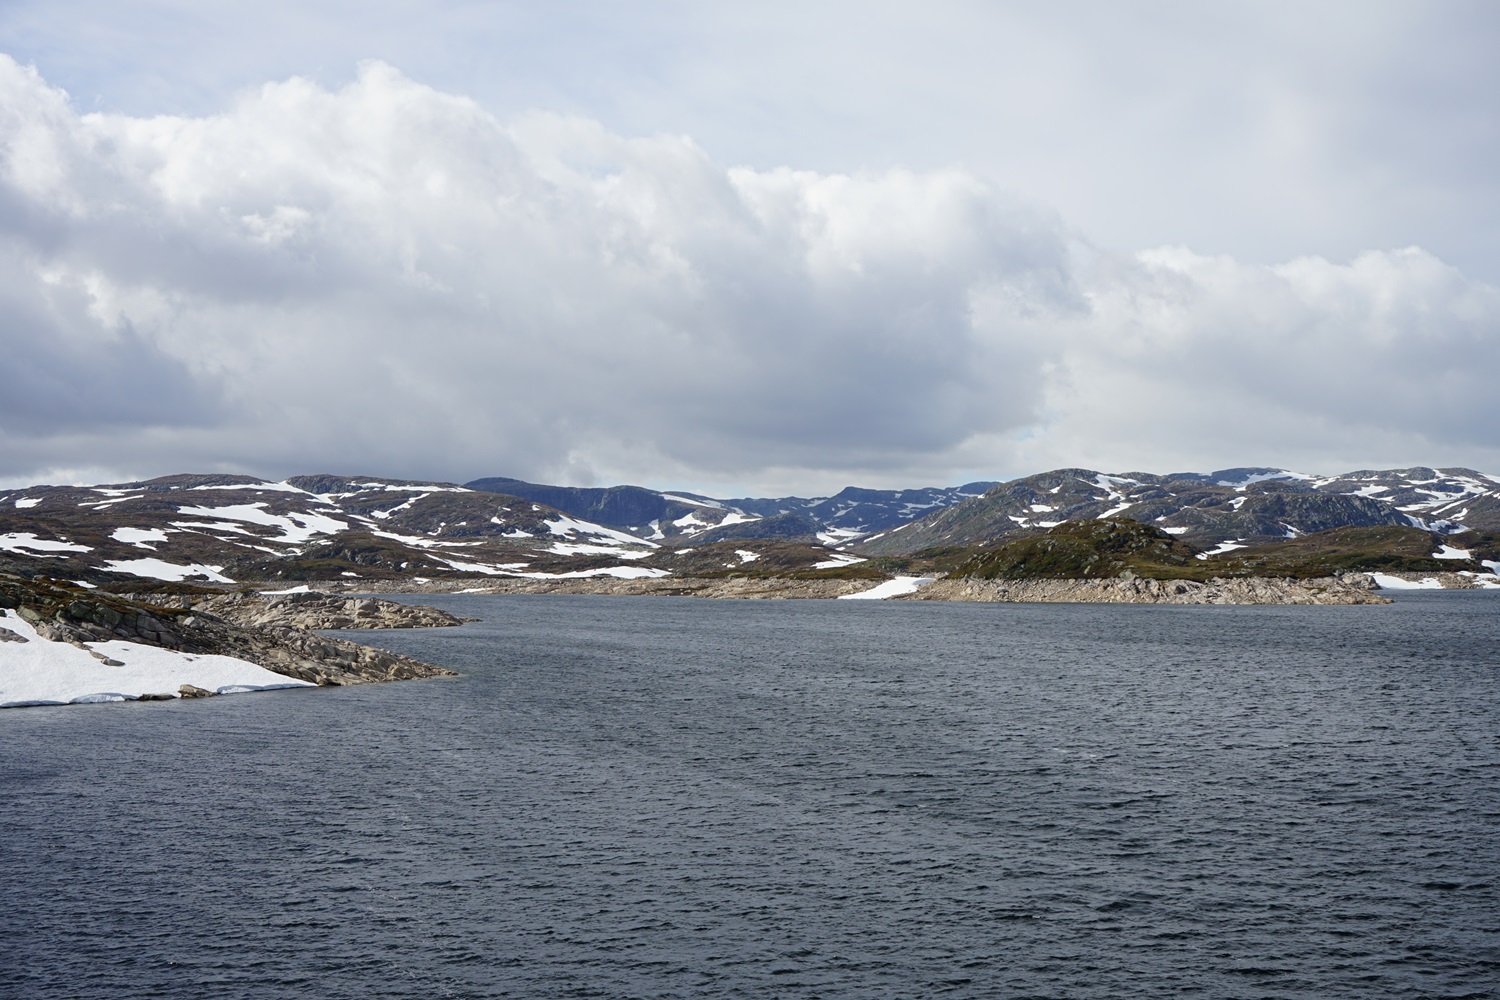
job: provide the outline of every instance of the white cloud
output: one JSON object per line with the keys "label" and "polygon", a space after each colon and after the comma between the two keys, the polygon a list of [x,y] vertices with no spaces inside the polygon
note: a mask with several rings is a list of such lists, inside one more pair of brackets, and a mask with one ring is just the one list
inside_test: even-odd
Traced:
{"label": "white cloud", "polygon": [[961,169],[844,174],[725,167],[686,136],[623,137],[588,119],[534,112],[503,123],[472,100],[419,85],[383,63],[365,63],[354,82],[334,91],[298,77],[247,92],[220,113],[197,118],[82,114],[34,72],[0,59],[0,349],[18,386],[0,402],[0,478],[103,464],[141,474],[225,467],[276,475],[327,469],[449,479],[482,475],[836,488],[844,480],[912,483],[1021,473],[1090,456],[1096,465],[1235,464],[1288,433],[1318,429],[1309,457],[1449,461],[1454,449],[1496,465],[1498,420],[1479,373],[1495,370],[1497,293],[1418,250],[1368,254],[1345,266],[1310,258],[1271,268],[1167,249],[1125,258],[1091,249],[1051,213]]}

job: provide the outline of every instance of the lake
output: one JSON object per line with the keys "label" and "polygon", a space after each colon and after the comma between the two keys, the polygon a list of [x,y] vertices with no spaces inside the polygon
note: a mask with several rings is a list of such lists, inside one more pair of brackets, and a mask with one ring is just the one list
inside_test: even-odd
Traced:
{"label": "lake", "polygon": [[965,604],[532,596],[424,596],[419,601],[485,620],[459,629],[352,634],[354,638],[463,670],[463,678],[182,701],[0,711],[0,996],[77,998],[197,997],[1495,997],[1500,984],[1500,594],[1402,593],[1394,606],[1296,608]]}

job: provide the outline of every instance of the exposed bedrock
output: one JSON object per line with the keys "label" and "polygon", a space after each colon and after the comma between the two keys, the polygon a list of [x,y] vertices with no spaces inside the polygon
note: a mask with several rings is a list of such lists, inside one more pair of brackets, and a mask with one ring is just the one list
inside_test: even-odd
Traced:
{"label": "exposed bedrock", "polygon": [[295,626],[308,629],[395,629],[458,626],[467,620],[432,607],[412,605],[372,597],[350,597],[313,592],[273,595],[238,592],[196,601],[192,606],[194,610],[209,613],[244,627]]}
{"label": "exposed bedrock", "polygon": [[0,577],[0,608],[13,609],[47,640],[77,643],[122,640],[196,654],[215,654],[239,658],[280,674],[322,685],[342,685],[448,675],[455,672],[394,653],[323,635],[294,625],[247,626],[196,608],[151,604],[101,592],[88,592],[55,582]]}
{"label": "exposed bedrock", "polygon": [[1160,580],[1137,577],[1097,579],[988,580],[965,578],[947,578],[934,581],[914,593],[896,599],[993,602],[1208,604],[1269,605],[1346,605],[1391,603],[1390,599],[1374,592],[1374,582],[1362,573],[1343,576],[1301,580],[1251,577],[1245,578],[1217,578],[1204,582],[1185,580]]}

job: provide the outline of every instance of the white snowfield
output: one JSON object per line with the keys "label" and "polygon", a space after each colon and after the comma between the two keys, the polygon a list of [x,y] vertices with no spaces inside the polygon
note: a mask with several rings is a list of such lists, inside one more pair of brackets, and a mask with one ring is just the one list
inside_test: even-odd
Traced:
{"label": "white snowfield", "polygon": [[40,539],[32,532],[0,534],[0,550],[8,551],[26,555],[34,555],[38,553],[61,552],[85,552],[92,551],[91,547],[65,541]]}
{"label": "white snowfield", "polygon": [[554,543],[546,551],[559,555],[585,555],[602,554],[624,559],[639,559],[648,557],[652,554],[649,550],[623,551],[615,544],[598,545],[581,543]]}
{"label": "white snowfield", "polygon": [[126,701],[149,695],[178,696],[179,686],[188,684],[220,694],[315,685],[275,673],[243,660],[226,656],[188,654],[142,644],[119,641],[88,643],[86,648],[45,639],[12,610],[0,611],[0,629],[18,636],[25,641],[0,641],[0,708],[11,707]]}
{"label": "white snowfield", "polygon": [[932,577],[921,577],[899,576],[893,579],[883,582],[869,590],[853,594],[841,595],[838,600],[881,600],[912,593],[921,587],[933,581]]}
{"label": "white snowfield", "polygon": [[1200,560],[1205,560],[1212,556],[1221,554],[1240,549],[1246,548],[1247,546],[1237,541],[1228,541],[1220,543],[1217,547],[1198,554],[1196,558]]}
{"label": "white snowfield", "polygon": [[304,543],[320,535],[332,535],[346,530],[350,527],[349,523],[316,513],[292,512],[286,515],[275,515],[264,510],[265,502],[250,504],[228,505],[221,507],[181,506],[177,512],[185,516],[259,524],[282,529],[282,537],[272,540],[294,545]]}
{"label": "white snowfield", "polygon": [[227,583],[235,582],[220,572],[223,567],[197,564],[180,565],[149,557],[131,560],[113,560],[104,564],[104,568],[113,572],[120,572],[142,577],[168,581],[182,581],[192,577],[202,577],[214,582]]}
{"label": "white snowfield", "polygon": [[162,529],[157,528],[143,529],[128,527],[118,527],[111,535],[111,539],[146,549],[153,549],[153,544],[168,541],[167,533]]}
{"label": "white snowfield", "polygon": [[1369,574],[1382,589],[1395,590],[1443,589],[1442,583],[1436,577],[1428,577],[1413,582],[1402,578],[1376,572]]}
{"label": "white snowfield", "polygon": [[575,539],[579,536],[590,536],[599,540],[593,544],[601,545],[658,548],[655,544],[625,532],[562,515],[557,518],[545,522],[551,534],[564,538]]}
{"label": "white snowfield", "polygon": [[535,579],[579,579],[599,577],[610,577],[620,579],[662,578],[671,575],[669,571],[642,567],[618,566],[587,570],[556,573],[534,572],[516,572],[503,574],[512,577]]}

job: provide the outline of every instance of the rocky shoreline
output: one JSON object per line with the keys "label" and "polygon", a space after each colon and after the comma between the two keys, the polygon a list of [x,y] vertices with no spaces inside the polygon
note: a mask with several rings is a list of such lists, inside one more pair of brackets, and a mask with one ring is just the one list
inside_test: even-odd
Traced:
{"label": "rocky shoreline", "polygon": [[[68,644],[89,653],[106,666],[121,666],[89,645],[119,641],[195,656],[227,656],[288,678],[324,687],[456,675],[454,671],[399,654],[311,631],[322,627],[419,627],[460,624],[462,620],[435,609],[410,607],[396,602],[325,597],[321,595],[286,595],[306,599],[283,602],[252,595],[229,594],[197,600],[185,595],[154,595],[150,601],[78,588],[56,581],[45,581],[0,577],[0,611],[9,611],[32,628],[41,640]],[[212,693],[185,683],[176,691],[159,695],[192,697]]]}
{"label": "rocky shoreline", "polygon": [[[1348,605],[1390,603],[1367,574],[1352,574],[1308,580],[1255,577],[1214,579],[1208,582],[1130,578],[1039,580],[987,580],[948,577],[938,579],[891,600],[985,602]],[[874,588],[871,580],[804,580],[784,578],[729,577],[725,578],[605,579],[538,580],[517,578],[430,582],[421,589],[428,593],[538,594],[581,594],[627,596],[681,596],[714,599],[831,599],[858,594]],[[393,581],[386,592],[409,592]]]}
{"label": "rocky shoreline", "polygon": [[1344,605],[1389,604],[1392,600],[1376,592],[1374,582],[1360,573],[1348,576],[1301,580],[1251,577],[1247,578],[1217,578],[1205,582],[1135,578],[1040,580],[983,580],[963,578],[939,579],[900,599],[911,600],[1052,603],[1120,603],[1202,605]]}
{"label": "rocky shoreline", "polygon": [[199,614],[209,614],[245,628],[294,627],[317,630],[429,628],[457,626],[476,619],[461,618],[432,607],[405,604],[366,596],[352,597],[314,592],[271,594],[240,591],[183,603]]}

